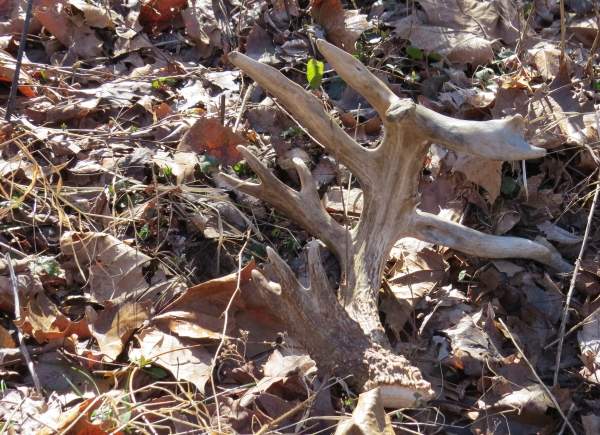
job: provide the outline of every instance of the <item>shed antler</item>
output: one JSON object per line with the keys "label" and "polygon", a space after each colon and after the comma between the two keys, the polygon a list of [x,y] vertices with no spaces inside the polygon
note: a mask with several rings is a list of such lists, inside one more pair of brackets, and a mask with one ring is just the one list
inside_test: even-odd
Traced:
{"label": "shed antler", "polygon": [[238,189],[273,205],[324,242],[340,261],[345,279],[341,304],[335,297],[322,268],[316,242],[311,243],[309,251],[310,289],[303,288],[283,260],[272,249],[267,251],[279,279],[279,284],[269,282],[258,272],[252,274],[269,303],[281,315],[281,319],[324,370],[335,369],[342,375],[352,374],[357,387],[364,390],[380,385],[386,406],[406,406],[414,402],[414,392],[430,398],[433,393],[429,384],[421,378],[420,372],[403,357],[392,353],[378,315],[377,298],[384,265],[395,242],[404,237],[413,237],[471,254],[493,258],[526,258],[538,261],[558,271],[571,271],[573,267],[545,246],[522,238],[491,236],[419,211],[418,176],[432,141],[458,151],[496,160],[520,160],[545,156],[545,150],[531,146],[523,139],[523,120],[520,114],[507,119],[482,122],[461,121],[442,116],[407,99],[399,99],[355,58],[325,41],[319,40],[316,46],[346,83],[365,97],[382,117],[386,136],[376,149],[365,149],[348,136],[326,113],[318,100],[274,69],[238,53],[230,53],[229,60],[282,102],[307,130],[317,140],[352,172],[363,188],[364,204],[360,223],[348,232],[328,214],[321,204],[315,182],[309,170],[301,160],[294,159],[302,189],[298,192],[283,184],[244,147],[238,148],[261,179],[261,184],[245,183],[223,174],[222,178]]}

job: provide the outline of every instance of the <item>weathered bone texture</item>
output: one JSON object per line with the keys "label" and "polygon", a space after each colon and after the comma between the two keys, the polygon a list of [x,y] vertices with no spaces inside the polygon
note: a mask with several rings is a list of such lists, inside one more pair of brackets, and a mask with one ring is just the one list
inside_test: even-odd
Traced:
{"label": "weathered bone texture", "polygon": [[303,288],[283,260],[271,249],[268,254],[279,278],[279,283],[270,283],[257,272],[253,276],[271,306],[278,312],[291,333],[302,343],[323,370],[335,369],[339,375],[351,375],[355,385],[364,391],[381,385],[386,407],[406,406],[413,403],[415,391],[428,398],[433,393],[429,385],[404,357],[393,354],[378,316],[377,299],[384,265],[395,242],[409,236],[479,256],[494,258],[526,258],[536,260],[559,272],[570,272],[573,267],[545,246],[522,238],[491,236],[419,211],[418,177],[431,141],[455,150],[495,160],[520,160],[545,156],[545,150],[528,145],[523,136],[523,120],[520,114],[504,120],[475,122],[452,119],[415,104],[409,99],[399,99],[357,59],[321,39],[316,43],[321,53],[346,82],[365,97],[381,116],[385,127],[385,136],[380,146],[374,149],[363,148],[348,136],[327,114],[318,100],[274,69],[238,53],[230,53],[229,59],[281,102],[294,115],[310,134],[351,171],[363,188],[364,204],[360,222],[354,229],[347,231],[335,221],[322,206],[314,179],[302,160],[294,159],[301,183],[299,192],[284,185],[244,147],[238,148],[261,180],[260,184],[242,182],[224,174],[220,175],[229,185],[271,204],[324,242],[342,264],[341,303],[336,299],[320,263],[317,245],[314,241],[309,250],[310,288]]}

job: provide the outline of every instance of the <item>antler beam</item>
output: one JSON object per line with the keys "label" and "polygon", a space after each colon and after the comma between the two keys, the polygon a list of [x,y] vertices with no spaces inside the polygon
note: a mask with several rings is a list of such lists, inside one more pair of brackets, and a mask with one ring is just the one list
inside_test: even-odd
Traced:
{"label": "antler beam", "polygon": [[491,236],[417,210],[419,197],[417,185],[420,171],[432,141],[452,149],[495,160],[519,160],[544,156],[545,150],[531,146],[523,139],[523,118],[519,115],[502,120],[475,122],[452,119],[415,104],[412,100],[398,98],[358,60],[332,45],[320,40],[316,42],[320,51],[343,79],[366,98],[381,116],[385,127],[385,135],[381,145],[374,149],[363,148],[349,137],[324,111],[320,102],[274,69],[238,53],[230,53],[229,60],[253,78],[259,85],[279,99],[309,132],[331,153],[349,168],[363,189],[364,203],[360,223],[349,232],[334,221],[321,204],[315,183],[307,167],[299,160],[294,160],[301,182],[301,190],[297,192],[282,183],[248,151],[241,147],[241,151],[261,180],[261,184],[247,183],[222,174],[223,179],[231,186],[273,205],[324,242],[341,261],[343,281],[340,285],[340,305],[329,285],[319,260],[316,242],[309,249],[310,289],[303,288],[281,258],[272,250],[267,251],[280,283],[270,283],[259,273],[252,275],[271,306],[280,314],[283,321],[323,369],[337,368],[339,375],[353,374],[356,386],[365,390],[381,385],[386,406],[408,406],[414,401],[413,393],[417,392],[427,398],[432,394],[429,384],[421,379],[420,372],[402,357],[392,353],[378,315],[377,300],[384,265],[392,247],[399,238],[411,236],[471,254],[493,258],[525,258],[536,260],[562,273],[573,268],[544,245],[521,238]]}

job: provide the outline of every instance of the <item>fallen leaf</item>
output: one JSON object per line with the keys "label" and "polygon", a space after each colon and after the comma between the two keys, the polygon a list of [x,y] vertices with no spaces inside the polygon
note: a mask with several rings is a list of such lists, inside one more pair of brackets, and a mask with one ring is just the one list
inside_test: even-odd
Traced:
{"label": "fallen leaf", "polygon": [[0,325],[0,347],[1,349],[12,348],[16,348],[16,345],[10,334],[4,327]]}
{"label": "fallen leaf", "polygon": [[244,159],[238,151],[236,147],[239,145],[249,146],[245,139],[233,132],[231,128],[222,126],[218,119],[202,117],[187,131],[178,146],[178,151],[193,152],[200,154],[208,154],[218,159],[220,164],[227,165],[233,165]]}
{"label": "fallen leaf", "polygon": [[322,200],[323,205],[327,211],[331,212],[342,213],[346,212],[353,215],[361,215],[363,208],[363,203],[364,197],[361,189],[357,188],[352,188],[348,193],[347,189],[334,186],[329,188],[323,197]]}
{"label": "fallen leaf", "polygon": [[117,238],[107,234],[99,233],[86,233],[66,232],[60,241],[63,254],[73,256],[77,269],[89,271],[89,292],[92,301],[102,303],[118,299],[126,294],[137,294],[143,297],[142,301],[149,299],[156,300],[166,297],[154,289],[166,285],[166,278],[161,268],[155,273],[149,286],[142,270],[152,259],[136,249],[125,244]]}
{"label": "fallen leaf", "polygon": [[139,21],[144,27],[144,31],[150,33],[158,33],[171,28],[174,21],[181,11],[187,4],[187,0],[163,0],[159,1],[153,0],[144,0],[139,14]]}
{"label": "fallen leaf", "polygon": [[327,37],[333,44],[351,54],[356,53],[355,43],[364,31],[373,26],[366,20],[367,16],[356,10],[344,10],[343,6],[339,0],[313,0],[311,6],[311,14],[316,23],[324,30]]}
{"label": "fallen leaf", "polygon": [[254,25],[249,35],[248,35],[245,47],[245,54],[249,57],[259,62],[274,65],[282,62],[277,56],[276,46],[273,42],[273,38],[260,26],[256,22]]}
{"label": "fallen leaf", "polygon": [[568,72],[568,68],[565,62],[549,86],[543,86],[535,91],[530,107],[530,120],[528,134],[530,143],[534,146],[542,147],[548,149],[553,149],[561,145],[565,142],[576,143],[587,143],[596,136],[584,122],[584,114],[594,112],[594,104],[574,86],[569,86],[572,82]]}
{"label": "fallen leaf", "polygon": [[450,339],[452,350],[452,355],[448,361],[457,368],[463,369],[466,374],[475,375],[480,375],[483,368],[490,362],[498,362],[502,357],[485,332],[475,322],[471,316],[465,314],[458,324],[448,329],[442,330]]}
{"label": "fallen leaf", "polygon": [[75,12],[72,17],[66,12],[71,9],[66,0],[39,0],[39,8],[36,13],[36,18],[43,24],[47,31],[53,35],[57,40],[65,46],[73,49],[81,58],[86,59],[100,56],[102,52],[103,41],[97,35],[95,31],[88,26],[83,24],[79,26],[75,24],[77,14],[81,14],[81,24],[85,19],[83,12]]}
{"label": "fallen leaf", "polygon": [[156,328],[148,328],[135,335],[140,344],[140,348],[133,348],[129,353],[129,358],[133,361],[140,361],[142,357],[147,361],[158,365],[171,372],[176,379],[190,381],[204,395],[205,385],[211,375],[212,354],[192,340],[174,335]]}
{"label": "fallen leaf", "polygon": [[584,428],[586,435],[595,435],[600,433],[600,416],[593,414],[581,416],[582,420],[582,424]]}
{"label": "fallen leaf", "polygon": [[537,228],[541,230],[545,235],[546,239],[557,242],[565,244],[574,244],[582,242],[583,237],[569,232],[555,225],[550,223],[549,220],[541,223],[537,224]]}
{"label": "fallen leaf", "polygon": [[43,343],[48,340],[59,338],[64,338],[74,334],[81,338],[86,338],[91,336],[86,316],[78,322],[72,322],[60,312],[51,300],[46,296],[44,292],[40,292],[28,303],[26,308],[21,308],[20,321],[15,321],[15,325],[34,337],[38,343]]}
{"label": "fallen leaf", "polygon": [[221,30],[215,16],[213,9],[213,3],[202,0],[188,0],[188,7],[182,10],[181,15],[183,19],[187,33],[195,42],[201,54],[201,58],[207,58],[212,54],[213,50],[221,48]]}
{"label": "fallen leaf", "polygon": [[584,363],[588,372],[587,379],[600,385],[600,309],[597,309],[591,316],[583,326],[580,332],[578,332],[577,336]]}
{"label": "fallen leaf", "polygon": [[135,330],[141,327],[149,317],[152,306],[152,302],[148,301],[140,303],[132,300],[128,300],[115,304],[109,302],[92,325],[92,334],[96,339],[100,348],[101,352],[114,362],[121,353],[125,345]]}
{"label": "fallen leaf", "polygon": [[488,200],[490,204],[494,203],[496,199],[500,194],[500,189],[502,181],[501,173],[503,161],[494,161],[480,157],[474,156],[468,154],[457,152],[458,158],[453,167],[453,171],[459,171],[465,174],[468,180],[482,187],[487,191],[489,196]]}

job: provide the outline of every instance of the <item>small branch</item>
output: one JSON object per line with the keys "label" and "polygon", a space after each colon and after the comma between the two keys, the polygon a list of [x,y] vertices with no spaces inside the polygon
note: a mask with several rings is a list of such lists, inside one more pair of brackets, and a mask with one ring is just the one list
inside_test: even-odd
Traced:
{"label": "small branch", "polygon": [[[17,326],[17,331],[22,355],[31,374],[38,396],[43,398],[41,384],[36,372],[32,361],[25,345],[23,333],[21,329]],[[12,284],[15,308],[15,320],[20,321],[20,308],[18,285],[17,277],[13,268],[12,261],[10,254],[6,253],[6,259]]]}
{"label": "small branch", "polygon": [[324,110],[321,104],[316,98],[309,94],[300,86],[285,77],[272,67],[259,63],[244,55],[236,52],[228,54],[228,59],[252,78],[263,88],[275,96],[299,121],[312,135],[350,169],[354,176],[360,179],[368,174],[369,169],[364,167],[364,161],[369,154],[368,150],[362,148],[335,123]]}
{"label": "small branch", "polygon": [[562,315],[559,337],[559,342],[557,350],[556,362],[556,366],[554,374],[553,384],[556,385],[558,381],[558,376],[560,369],[560,362],[565,335],[566,325],[568,321],[568,313],[580,266],[587,244],[599,193],[600,189],[600,172],[598,177],[599,181],[596,185],[593,199],[589,213],[587,224],[579,255],[576,261],[574,270]]}
{"label": "small branch", "polygon": [[449,247],[474,256],[490,258],[516,258],[531,259],[546,265],[559,272],[573,272],[573,266],[563,260],[561,256],[553,253],[550,249],[538,243],[523,238],[488,235],[428,213],[416,211],[413,217],[414,223],[414,237],[424,241]]}
{"label": "small branch", "polygon": [[548,388],[543,382],[517,343],[514,338],[512,334],[505,324],[501,318],[499,321],[506,332],[510,338],[513,344],[517,350],[521,355],[530,368],[532,373],[535,377],[540,386],[541,386],[552,401],[565,423],[569,428],[574,435],[578,434],[577,433],[563,412],[559,404],[554,396]]}
{"label": "small branch", "polygon": [[224,174],[220,174],[221,179],[234,188],[265,201],[284,213],[295,222],[301,225],[324,242],[327,246],[337,257],[342,262],[347,242],[346,231],[326,211],[321,203],[314,179],[308,168],[301,159],[293,159],[301,182],[301,188],[300,192],[290,188],[275,177],[249,150],[242,146],[237,146],[240,152],[254,171],[261,179],[261,184],[245,182]]}

